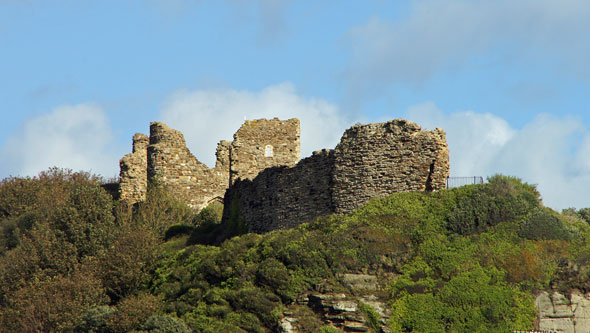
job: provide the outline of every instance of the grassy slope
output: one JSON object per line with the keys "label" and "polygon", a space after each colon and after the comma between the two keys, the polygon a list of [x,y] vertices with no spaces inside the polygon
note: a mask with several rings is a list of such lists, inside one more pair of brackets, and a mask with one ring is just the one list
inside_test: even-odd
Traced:
{"label": "grassy slope", "polygon": [[489,183],[430,193],[407,192],[373,200],[349,215],[324,217],[290,230],[277,231],[262,235],[246,234],[228,239],[218,246],[187,243],[207,243],[203,232],[215,232],[214,236],[235,234],[231,227],[217,224],[219,210],[209,209],[194,217],[185,207],[171,199],[160,188],[151,188],[147,201],[132,210],[109,200],[99,183],[85,175],[65,174],[53,170],[38,179],[6,179],[0,186],[0,330],[92,330],[106,332],[139,330],[147,331],[260,332],[275,330],[285,310],[297,312],[300,327],[317,332],[323,324],[309,308],[293,306],[298,298],[311,292],[352,292],[339,280],[340,273],[362,273],[376,275],[382,288],[379,296],[389,301],[392,314],[390,325],[394,331],[501,331],[532,328],[535,315],[533,296],[537,290],[551,288],[567,291],[573,288],[590,291],[589,229],[583,214],[560,215],[542,206],[535,188],[510,177],[492,177]]}
{"label": "grassy slope", "polygon": [[255,331],[275,328],[284,308],[302,294],[323,289],[345,291],[337,277],[340,272],[361,272],[378,275],[387,292],[384,296],[391,301],[393,316],[390,325],[394,330],[415,331],[503,331],[513,328],[532,328],[535,315],[533,292],[552,286],[567,289],[578,281],[556,281],[560,261],[580,259],[589,234],[585,221],[561,216],[543,207],[534,188],[513,178],[497,176],[489,184],[429,193],[400,193],[384,198],[373,200],[348,216],[328,216],[291,230],[277,231],[263,235],[247,234],[227,240],[220,246],[193,245],[179,249],[169,248],[165,251],[154,276],[150,291],[166,297],[167,311],[181,317],[191,328],[204,331],[237,330]]}

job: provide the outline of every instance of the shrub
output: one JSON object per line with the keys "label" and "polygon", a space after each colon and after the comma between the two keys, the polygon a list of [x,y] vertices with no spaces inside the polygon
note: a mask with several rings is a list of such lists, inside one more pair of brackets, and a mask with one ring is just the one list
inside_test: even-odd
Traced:
{"label": "shrub", "polygon": [[487,230],[490,226],[495,226],[503,222],[513,221],[525,215],[532,210],[539,206],[539,195],[534,186],[523,183],[517,178],[498,175],[488,178],[489,183],[481,185],[471,185],[469,190],[470,194],[462,197],[457,203],[456,207],[452,209],[447,218],[447,228],[451,231],[463,235],[467,235]]}
{"label": "shrub", "polygon": [[155,333],[188,333],[192,332],[188,327],[185,322],[180,319],[179,318],[167,315],[153,315],[147,319],[143,325],[141,325],[141,330],[147,331]]}
{"label": "shrub", "polygon": [[70,331],[80,323],[84,315],[90,309],[105,303],[106,297],[99,280],[90,275],[83,272],[76,272],[69,277],[61,275],[39,281],[34,281],[12,293],[7,300],[7,304],[0,313],[0,330],[25,332],[42,331]]}
{"label": "shrub", "polygon": [[118,304],[116,306],[116,312],[111,316],[109,318],[108,326],[113,330],[117,332],[127,332],[139,329],[141,325],[148,320],[151,316],[156,315],[161,311],[163,305],[158,297],[150,294],[140,294],[127,297]]}
{"label": "shrub", "polygon": [[137,224],[150,228],[163,239],[165,231],[171,226],[175,224],[190,224],[194,214],[191,208],[185,204],[173,198],[165,187],[156,183],[150,183],[146,195],[146,200],[137,204],[137,207],[133,215],[133,221]]}
{"label": "shrub", "polygon": [[369,305],[362,302],[359,302],[358,307],[364,318],[369,328],[372,332],[381,332],[380,315]]}
{"label": "shrub", "polygon": [[206,224],[217,224],[221,223],[223,212],[223,204],[217,203],[213,203],[208,206],[204,208],[194,217],[193,222],[194,226],[198,226]]}
{"label": "shrub", "polygon": [[165,233],[164,240],[167,241],[171,239],[172,238],[182,235],[191,234],[194,230],[195,228],[191,225],[180,224],[176,224],[171,226],[167,229]]}
{"label": "shrub", "polygon": [[152,230],[145,227],[137,226],[126,226],[119,234],[113,245],[100,260],[98,264],[99,268],[98,273],[101,277],[108,294],[114,303],[129,295],[137,292],[143,288],[143,284],[147,282],[150,276],[150,272],[156,260],[156,255],[157,237]]}
{"label": "shrub", "polygon": [[563,222],[550,208],[540,207],[527,216],[521,223],[519,234],[521,237],[533,240],[570,239],[574,236],[573,232],[567,229]]}

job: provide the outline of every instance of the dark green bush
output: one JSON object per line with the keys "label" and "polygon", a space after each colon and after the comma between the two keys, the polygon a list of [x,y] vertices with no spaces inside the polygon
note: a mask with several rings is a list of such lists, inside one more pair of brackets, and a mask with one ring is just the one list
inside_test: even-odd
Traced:
{"label": "dark green bush", "polygon": [[487,184],[470,186],[465,189],[458,189],[461,191],[466,191],[467,195],[462,196],[457,203],[456,207],[452,209],[447,218],[447,228],[451,231],[463,235],[468,235],[484,231],[503,222],[513,221],[525,215],[540,205],[539,195],[534,186],[522,182],[517,178],[497,175],[489,178]]}
{"label": "dark green bush", "polygon": [[221,223],[223,212],[223,204],[217,203],[213,203],[208,206],[204,208],[194,217],[193,222],[194,226],[198,226],[206,224],[217,224]]}
{"label": "dark green bush", "polygon": [[527,216],[521,223],[519,233],[521,237],[533,240],[544,240],[563,239],[567,240],[574,237],[573,231],[568,230],[561,219],[553,212],[548,208],[540,207]]}
{"label": "dark green bush", "polygon": [[181,235],[189,235],[194,231],[195,227],[191,225],[179,224],[178,224],[170,226],[165,233],[164,240],[167,241],[174,237]]}

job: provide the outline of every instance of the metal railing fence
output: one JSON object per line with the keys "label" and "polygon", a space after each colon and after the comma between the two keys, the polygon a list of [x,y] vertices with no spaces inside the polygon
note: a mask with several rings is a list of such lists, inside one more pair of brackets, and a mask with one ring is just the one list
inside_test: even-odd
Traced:
{"label": "metal railing fence", "polygon": [[447,180],[446,187],[449,188],[454,188],[463,186],[468,185],[479,184],[483,184],[485,179],[481,176],[474,176],[472,177],[448,177]]}

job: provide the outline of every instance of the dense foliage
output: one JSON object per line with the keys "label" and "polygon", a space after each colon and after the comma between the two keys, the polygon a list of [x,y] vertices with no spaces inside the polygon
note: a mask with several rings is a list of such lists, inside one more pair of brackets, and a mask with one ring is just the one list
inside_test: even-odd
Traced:
{"label": "dense foliage", "polygon": [[[171,198],[162,186],[150,186],[146,201],[133,207],[117,202],[103,188],[101,179],[92,175],[51,168],[35,178],[7,178],[0,183],[0,331],[90,331],[111,332],[140,331],[167,332],[264,332],[276,330],[285,311],[297,314],[299,328],[305,331],[336,332],[324,324],[312,310],[296,301],[310,292],[355,293],[340,279],[343,273],[375,274],[381,287],[379,296],[389,302],[391,315],[389,324],[393,331],[416,332],[502,331],[532,328],[536,319],[533,295],[537,290],[552,288],[565,291],[575,288],[590,292],[590,247],[587,209],[569,209],[560,214],[542,206],[536,188],[512,177],[494,176],[486,184],[428,193],[407,192],[373,200],[351,214],[326,216],[293,229],[273,232],[263,235],[251,234],[229,237],[244,232],[231,224],[220,224],[222,206],[211,206],[194,215],[189,208]],[[376,330],[379,324],[379,314],[366,304],[358,304],[369,326]]]}

